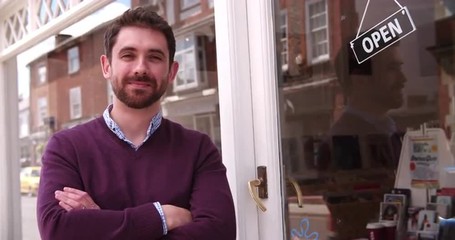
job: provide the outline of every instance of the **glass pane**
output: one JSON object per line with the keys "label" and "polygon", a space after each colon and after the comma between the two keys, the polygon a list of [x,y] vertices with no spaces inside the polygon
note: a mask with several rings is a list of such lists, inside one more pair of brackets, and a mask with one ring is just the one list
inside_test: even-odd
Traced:
{"label": "glass pane", "polygon": [[[103,38],[106,27],[103,23],[120,14],[134,4],[141,2],[148,4],[155,1],[142,1],[116,0],[89,18],[82,20],[71,28],[61,31],[62,35],[46,40],[46,47],[41,46],[26,51],[18,58],[19,92],[21,101],[19,107],[20,133],[20,159],[15,159],[21,163],[22,221],[23,240],[40,240],[37,228],[36,209],[36,184],[40,177],[39,170],[42,155],[49,138],[55,133],[92,120],[101,116],[115,95],[100,70],[99,59],[103,52]],[[217,148],[221,151],[221,144],[217,81],[216,39],[215,32],[213,1],[175,1],[176,4],[157,4],[159,13],[177,13],[172,25],[177,40],[176,47],[180,52],[174,56],[180,66],[174,85],[170,85],[164,94],[161,108],[164,118],[177,122],[188,128],[208,133]],[[43,23],[47,21],[45,4],[49,4],[55,8],[56,1],[40,1],[38,14]],[[189,11],[181,13],[192,18],[179,18],[180,9],[172,9],[180,6],[179,2]],[[77,96],[71,96],[70,89],[80,87]],[[69,74],[67,70],[79,70],[74,74]],[[61,1],[65,7],[69,1]],[[62,34],[73,35],[68,37]],[[38,68],[45,65],[47,68]],[[96,21],[92,21],[95,15]]]}
{"label": "glass pane", "polygon": [[[288,45],[289,62],[285,72],[278,63],[277,71],[282,74],[275,80],[278,86],[281,138],[284,191],[283,200],[285,213],[286,239],[368,239],[367,223],[380,223],[383,228],[388,224],[397,224],[397,240],[416,239],[423,229],[428,234],[436,236],[435,216],[451,216],[455,214],[441,207],[425,217],[428,212],[417,212],[421,208],[435,209],[433,205],[437,203],[436,188],[428,192],[433,198],[428,197],[428,205],[415,205],[408,199],[400,205],[392,202],[400,201],[398,195],[386,195],[406,192],[395,188],[395,182],[403,178],[403,174],[398,171],[398,165],[409,160],[404,153],[413,146],[413,154],[421,153],[416,143],[403,142],[405,134],[425,126],[431,126],[444,132],[441,140],[454,149],[455,109],[455,77],[453,53],[453,29],[455,8],[452,1],[404,1],[417,29],[360,64],[348,43],[355,39],[359,24],[363,33],[401,9],[394,1],[371,1],[362,25],[360,21],[364,11],[366,0],[309,0],[301,4],[293,2],[275,0],[276,20],[284,10],[288,13]],[[391,25],[386,24],[383,30],[375,29],[383,42],[393,35]],[[431,173],[433,168],[425,167],[425,163],[418,168],[426,173]],[[283,40],[276,39],[277,49],[284,50]],[[435,143],[433,148],[424,148],[431,152],[444,147]],[[284,52],[277,53],[278,62],[283,62]],[[446,194],[441,183],[438,187],[440,196]],[[278,33],[283,31],[281,21],[276,23]],[[400,27],[404,27],[405,21],[400,19]],[[299,208],[299,200],[303,200],[303,206]],[[410,186],[411,192],[417,194],[415,189]],[[422,195],[416,195],[415,199],[422,199]],[[440,174],[444,170],[435,167]],[[413,171],[415,181],[418,175]]]}

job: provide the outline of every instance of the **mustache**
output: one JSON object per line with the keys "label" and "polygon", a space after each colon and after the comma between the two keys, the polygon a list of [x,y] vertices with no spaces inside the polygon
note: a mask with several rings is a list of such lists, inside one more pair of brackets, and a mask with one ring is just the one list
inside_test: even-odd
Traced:
{"label": "mustache", "polygon": [[157,83],[156,79],[151,77],[147,75],[137,75],[126,78],[127,83],[128,82],[141,82],[148,83],[153,86],[156,86],[157,84]]}

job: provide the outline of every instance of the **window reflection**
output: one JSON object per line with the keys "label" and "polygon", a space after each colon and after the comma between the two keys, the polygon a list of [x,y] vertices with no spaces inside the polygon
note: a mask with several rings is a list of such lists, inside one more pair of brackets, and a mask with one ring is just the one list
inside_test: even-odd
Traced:
{"label": "window reflection", "polygon": [[[98,59],[103,52],[102,44],[105,25],[101,10],[97,16],[97,27],[90,20],[88,25],[79,25],[50,38],[48,42],[52,45],[48,49],[27,59],[27,66],[30,71],[28,93],[21,96],[20,117],[21,155],[21,167],[40,165],[40,159],[48,139],[53,133],[90,120],[100,115],[108,104],[112,103],[113,93],[107,81],[103,78]],[[219,121],[216,46],[213,1],[192,1],[174,0],[168,1],[118,0],[107,7],[109,19],[122,12],[130,6],[154,4],[157,12],[165,17],[174,29],[177,47],[175,58],[181,65],[173,85],[169,87],[162,101],[163,116],[187,127],[205,133],[221,148],[220,126]],[[35,199],[31,193],[31,197],[23,195],[22,204],[24,239],[40,239],[36,228]],[[48,3],[54,6],[55,0]]]}
{"label": "window reflection", "polygon": [[[347,43],[355,38],[365,8],[366,1],[349,0],[345,1],[309,0],[302,1],[280,0],[276,4],[278,62],[280,75],[278,82],[280,91],[282,154],[285,176],[297,180],[304,196],[304,209],[298,208],[295,190],[288,182],[286,189],[287,229],[286,235],[291,239],[291,230],[298,228],[302,218],[308,218],[314,231],[319,232],[321,239],[352,239],[366,236],[366,223],[379,218],[379,208],[384,194],[393,188],[402,144],[402,138],[406,131],[419,129],[422,124],[443,129],[450,140],[455,125],[454,96],[453,33],[454,5],[451,1],[399,1],[408,8],[416,25],[416,31],[359,66]],[[360,31],[367,30],[400,9],[394,1],[371,1]],[[287,58],[282,57],[287,52]]]}

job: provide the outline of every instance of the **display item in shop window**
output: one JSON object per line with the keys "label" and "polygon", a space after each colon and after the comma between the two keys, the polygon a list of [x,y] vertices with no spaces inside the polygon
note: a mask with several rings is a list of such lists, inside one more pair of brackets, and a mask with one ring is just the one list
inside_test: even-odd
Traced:
{"label": "display item in shop window", "polygon": [[314,240],[318,240],[319,238],[319,233],[317,232],[312,232],[310,228],[310,222],[308,218],[303,218],[300,222],[299,229],[292,229],[290,233],[291,237],[292,240],[305,240],[309,239]]}
{"label": "display item in shop window", "polygon": [[419,212],[418,225],[418,231],[421,232],[434,232],[438,231],[438,217],[436,212],[437,211],[424,209]]}
{"label": "display item in shop window", "polygon": [[439,182],[440,172],[439,161],[438,140],[436,136],[431,136],[427,136],[417,137],[409,137],[410,147],[410,164],[411,182],[411,186],[415,188],[439,188]]}
{"label": "display item in shop window", "polygon": [[407,224],[407,232],[417,232],[418,230],[418,224],[419,212],[424,209],[421,207],[409,207],[407,217],[408,215]]}
{"label": "display item in shop window", "polygon": [[381,202],[380,205],[380,220],[383,221],[399,221],[402,219],[403,215],[402,213],[403,209],[402,204],[397,202]]}

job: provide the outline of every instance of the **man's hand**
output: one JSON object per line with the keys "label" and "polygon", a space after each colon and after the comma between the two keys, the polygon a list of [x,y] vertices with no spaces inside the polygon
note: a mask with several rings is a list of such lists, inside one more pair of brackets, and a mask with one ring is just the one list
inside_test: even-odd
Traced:
{"label": "man's hand", "polygon": [[178,207],[171,205],[162,205],[162,208],[166,219],[166,223],[169,231],[173,229],[191,222],[192,220],[191,212],[186,209]]}
{"label": "man's hand", "polygon": [[76,209],[100,209],[100,208],[92,199],[86,192],[76,189],[68,187],[64,187],[63,191],[59,190],[55,191],[55,198],[59,201],[59,205],[66,210],[69,211]]}

